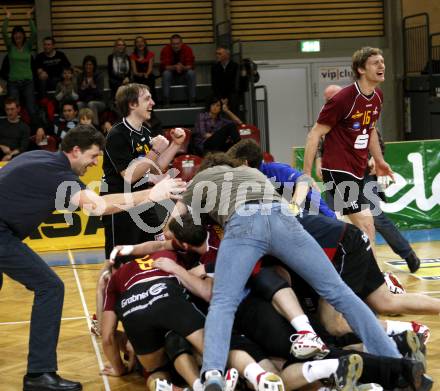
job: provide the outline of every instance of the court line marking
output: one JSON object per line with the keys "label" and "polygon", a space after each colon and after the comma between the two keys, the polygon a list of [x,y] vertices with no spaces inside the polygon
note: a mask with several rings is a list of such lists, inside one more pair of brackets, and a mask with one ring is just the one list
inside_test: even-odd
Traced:
{"label": "court line marking", "polygon": [[[30,320],[26,320],[28,321],[23,321],[5,322],[0,322],[0,326],[3,325],[11,325],[22,324],[26,324],[30,323]],[[87,318],[84,316],[80,316],[82,317],[70,317],[62,318],[61,321],[72,320],[78,320]]]}
{"label": "court line marking", "polygon": [[[89,312],[85,299],[82,287],[76,268],[72,268],[75,278],[79,292],[85,316],[87,322],[88,328],[97,359],[100,371],[104,369],[104,365],[99,347],[95,336],[90,333],[91,325],[90,317]],[[111,391],[109,381],[107,375],[101,374],[103,380],[104,386],[106,391]],[[67,252],[71,265],[75,267],[74,257],[70,249]]]}

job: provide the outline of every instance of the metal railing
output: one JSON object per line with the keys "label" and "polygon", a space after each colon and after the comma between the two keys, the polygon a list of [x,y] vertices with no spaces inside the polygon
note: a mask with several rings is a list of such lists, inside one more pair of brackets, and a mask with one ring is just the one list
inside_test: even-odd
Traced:
{"label": "metal railing", "polygon": [[429,15],[426,13],[420,13],[405,17],[402,21],[403,37],[404,65],[404,71],[405,75],[412,73],[420,73],[425,70],[429,62]]}

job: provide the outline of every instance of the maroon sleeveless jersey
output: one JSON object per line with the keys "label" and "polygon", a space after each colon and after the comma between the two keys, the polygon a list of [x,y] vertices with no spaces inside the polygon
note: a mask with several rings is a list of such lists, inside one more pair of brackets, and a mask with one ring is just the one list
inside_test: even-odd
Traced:
{"label": "maroon sleeveless jersey", "polygon": [[145,256],[145,257],[133,260],[121,266],[112,276],[106,288],[104,302],[104,310],[113,310],[117,299],[120,295],[128,290],[139,281],[148,279],[174,277],[174,275],[157,268],[153,267],[154,260],[162,257],[169,258],[176,262],[177,262],[177,255],[174,251],[159,251]]}
{"label": "maroon sleeveless jersey", "polygon": [[326,134],[324,144],[324,151],[322,157],[322,168],[329,170],[338,171],[350,174],[359,179],[363,179],[368,162],[368,150],[371,132],[376,125],[381,111],[383,100],[383,92],[379,89],[375,89],[371,96],[366,96],[362,94],[357,83],[353,84],[344,88],[329,100],[322,108],[317,123],[330,126],[331,130]]}

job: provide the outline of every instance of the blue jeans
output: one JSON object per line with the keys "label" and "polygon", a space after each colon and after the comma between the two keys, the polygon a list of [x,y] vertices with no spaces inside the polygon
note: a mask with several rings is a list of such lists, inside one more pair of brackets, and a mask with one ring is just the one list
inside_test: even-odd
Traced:
{"label": "blue jeans", "polygon": [[[370,202],[370,209],[374,211],[373,215],[375,228],[383,237],[387,243],[395,253],[404,259],[413,251],[409,243],[403,236],[394,224],[381,209],[379,203],[375,204]],[[376,176],[368,175],[365,179],[365,183],[372,182],[376,182],[372,189],[374,194],[378,194],[379,187]]]}
{"label": "blue jeans", "polygon": [[[311,285],[318,293],[343,314],[355,333],[361,338],[370,353],[385,356],[400,357],[396,347],[390,340],[370,309],[353,292],[342,280],[324,252],[290,212],[284,204],[275,203],[273,204],[249,204],[238,209],[225,226],[225,236],[221,243],[216,261],[213,294],[205,326],[205,337],[202,372],[215,369],[224,371],[229,350],[229,344],[234,316],[246,283],[257,260],[267,253],[278,258]],[[244,208],[255,214],[243,216]]]}
{"label": "blue jeans", "polygon": [[187,85],[188,91],[188,98],[190,101],[194,101],[196,96],[196,74],[194,70],[191,69],[181,74],[178,74],[172,71],[166,70],[162,73],[162,97],[165,102],[169,101],[170,97],[170,89],[172,82],[177,80],[179,83],[183,82]]}
{"label": "blue jeans", "polygon": [[27,373],[52,372],[57,371],[57,362],[56,349],[59,335],[64,295],[64,284],[39,256],[10,232],[4,225],[0,224],[0,273],[4,273],[30,290],[34,292],[34,299],[31,317]]}
{"label": "blue jeans", "polygon": [[36,120],[36,107],[34,85],[33,80],[20,80],[18,81],[9,81],[7,85],[8,95],[16,99],[20,102],[20,96],[22,96],[26,110],[27,110],[31,120]]}

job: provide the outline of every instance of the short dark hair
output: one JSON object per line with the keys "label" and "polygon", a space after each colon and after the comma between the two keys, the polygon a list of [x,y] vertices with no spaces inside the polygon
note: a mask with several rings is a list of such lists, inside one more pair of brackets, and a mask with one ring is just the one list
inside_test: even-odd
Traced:
{"label": "short dark hair", "polygon": [[198,173],[208,168],[221,165],[226,165],[232,167],[238,167],[242,165],[242,162],[239,161],[222,152],[215,153],[208,153],[203,160],[199,168]]}
{"label": "short dark hair", "polygon": [[206,227],[200,224],[195,224],[193,217],[189,212],[181,216],[182,225],[175,218],[171,218],[168,226],[170,230],[174,235],[176,239],[182,242],[195,246],[199,246],[203,244],[206,240],[207,236],[207,232]]}
{"label": "short dark hair", "polygon": [[43,42],[45,41],[49,41],[49,39],[52,43],[53,44],[57,43],[56,42],[55,39],[51,36],[47,36],[43,38]]}
{"label": "short dark hair", "polygon": [[210,96],[206,99],[205,106],[205,111],[207,112],[211,111],[210,110],[211,105],[216,103],[219,102],[221,103],[221,98],[220,98],[216,96]]}
{"label": "short dark hair", "polygon": [[18,108],[20,105],[19,100],[14,97],[8,96],[10,97],[7,97],[4,101],[4,106],[11,104],[15,104]]}
{"label": "short dark hair", "polygon": [[63,100],[61,106],[61,110],[63,110],[65,105],[69,105],[72,106],[75,111],[78,111],[78,107],[77,103],[73,100]]}
{"label": "short dark hair", "polygon": [[240,141],[231,147],[227,153],[231,158],[236,159],[242,162],[247,161],[248,166],[254,168],[258,168],[263,160],[263,155],[260,147],[255,140],[251,139],[245,139]]}
{"label": "short dark hair", "polygon": [[130,113],[130,104],[138,103],[139,96],[141,91],[148,90],[149,92],[149,87],[143,84],[133,83],[128,83],[130,84],[120,86],[117,91],[115,96],[116,106],[123,117],[127,117]]}
{"label": "short dark hair", "polygon": [[78,146],[82,152],[90,148],[94,145],[98,146],[103,151],[105,144],[105,140],[104,136],[91,125],[78,125],[67,132],[61,143],[61,150],[65,152],[70,152],[76,146]]}
{"label": "short dark hair", "polygon": [[360,79],[361,75],[357,69],[359,68],[365,69],[365,65],[369,57],[376,55],[383,55],[382,50],[378,48],[368,47],[362,47],[362,48],[353,53],[352,60],[352,69],[355,79]]}
{"label": "short dark hair", "polygon": [[181,35],[177,34],[173,34],[170,38],[170,40],[177,39],[183,40],[182,39]]}

